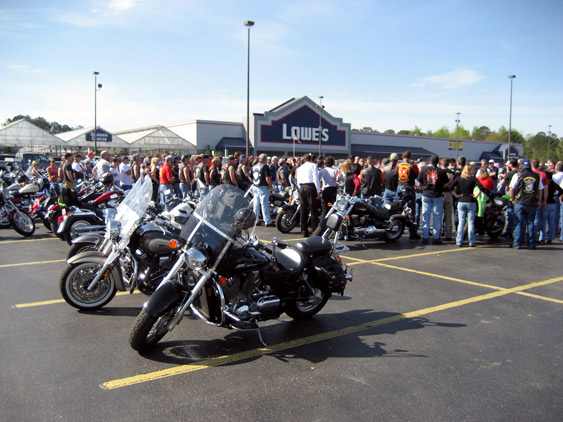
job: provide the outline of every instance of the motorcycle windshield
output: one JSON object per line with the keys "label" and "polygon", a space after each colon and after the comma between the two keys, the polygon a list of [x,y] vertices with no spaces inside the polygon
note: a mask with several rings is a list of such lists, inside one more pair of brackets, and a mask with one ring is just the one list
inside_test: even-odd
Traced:
{"label": "motorcycle windshield", "polygon": [[183,227],[180,235],[182,239],[186,240],[189,246],[200,249],[204,249],[209,256],[211,263],[218,264],[217,259],[227,242],[234,239],[237,234],[237,230],[234,225],[236,212],[243,208],[249,207],[250,203],[250,198],[246,197],[244,191],[232,185],[220,185],[212,190],[198,205]]}
{"label": "motorcycle windshield", "polygon": [[148,208],[152,194],[152,183],[150,178],[146,177],[142,180],[138,180],[126,196],[124,200],[120,203],[116,210],[117,211],[114,219],[120,223],[120,241],[119,246],[122,248],[128,244],[130,237]]}

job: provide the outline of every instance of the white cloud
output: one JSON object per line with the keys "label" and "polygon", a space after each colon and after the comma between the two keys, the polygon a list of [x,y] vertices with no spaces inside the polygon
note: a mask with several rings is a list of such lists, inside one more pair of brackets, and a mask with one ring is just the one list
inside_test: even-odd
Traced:
{"label": "white cloud", "polygon": [[424,88],[431,85],[440,87],[447,90],[455,90],[469,87],[474,85],[484,79],[484,75],[480,74],[476,71],[465,68],[458,68],[449,72],[425,77],[420,79],[412,85],[413,87]]}

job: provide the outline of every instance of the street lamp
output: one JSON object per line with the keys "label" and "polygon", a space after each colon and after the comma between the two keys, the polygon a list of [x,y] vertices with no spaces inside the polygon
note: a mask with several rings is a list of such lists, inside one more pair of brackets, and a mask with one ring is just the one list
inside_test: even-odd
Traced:
{"label": "street lamp", "polygon": [[247,116],[246,139],[246,155],[248,158],[249,152],[249,129],[250,131],[249,122],[249,95],[250,61],[250,28],[255,25],[253,21],[245,21],[244,24],[248,29],[248,38],[247,61]]}
{"label": "street lamp", "polygon": [[101,90],[102,86],[102,84],[98,84],[97,81],[97,77],[99,74],[99,72],[95,71],[93,73],[95,77],[95,83],[94,87],[95,97],[94,118],[95,122],[94,127],[94,153],[97,154],[97,91]]}
{"label": "street lamp", "polygon": [[545,161],[549,161],[550,157],[550,147],[551,129],[552,125],[548,125],[548,131],[547,148],[547,160]]}
{"label": "street lamp", "polygon": [[322,138],[322,111],[323,107],[322,102],[323,96],[319,96],[320,104],[318,105],[319,109],[319,158],[321,157],[322,153],[322,142],[321,144]]}
{"label": "street lamp", "polygon": [[457,117],[455,121],[456,123],[456,162],[457,164],[458,156],[458,141],[459,139],[458,126],[460,122],[460,112],[458,112],[456,113]]}
{"label": "street lamp", "polygon": [[515,75],[509,75],[508,77],[510,80],[511,85],[510,86],[510,102],[509,123],[508,144],[508,159],[510,159],[511,147],[511,124],[512,104],[512,97],[513,83],[513,79],[517,76]]}

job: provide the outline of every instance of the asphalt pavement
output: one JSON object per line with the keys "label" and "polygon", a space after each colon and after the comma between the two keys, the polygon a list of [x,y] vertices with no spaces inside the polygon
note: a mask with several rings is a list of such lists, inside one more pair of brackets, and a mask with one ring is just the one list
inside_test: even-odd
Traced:
{"label": "asphalt pavement", "polygon": [[[476,248],[457,248],[453,242],[432,246],[410,241],[406,235],[394,245],[382,241],[344,242],[352,249],[341,256],[354,270],[354,279],[342,296],[334,296],[317,316],[308,321],[292,321],[287,315],[262,324],[263,346],[255,333],[231,331],[210,326],[194,318],[186,318],[149,354],[141,356],[129,347],[127,340],[133,322],[146,298],[143,294],[120,294],[101,311],[80,312],[63,302],[57,285],[69,246],[38,226],[36,234],[27,240],[8,228],[0,231],[0,421],[157,421],[161,420],[294,421],[563,421],[563,244],[541,245],[535,250],[511,250],[505,242],[491,243],[480,237]],[[275,228],[257,228],[260,239],[300,240],[298,231],[283,236]]]}

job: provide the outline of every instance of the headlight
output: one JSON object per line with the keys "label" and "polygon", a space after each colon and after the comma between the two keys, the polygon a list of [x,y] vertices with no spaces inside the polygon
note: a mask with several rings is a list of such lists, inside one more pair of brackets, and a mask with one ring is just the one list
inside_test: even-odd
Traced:
{"label": "headlight", "polygon": [[120,224],[118,221],[114,220],[109,220],[107,223],[107,230],[111,239],[115,240],[118,239],[120,232]]}
{"label": "headlight", "polygon": [[201,271],[206,266],[207,262],[207,257],[203,253],[196,249],[192,248],[185,251],[188,266],[196,270]]}

